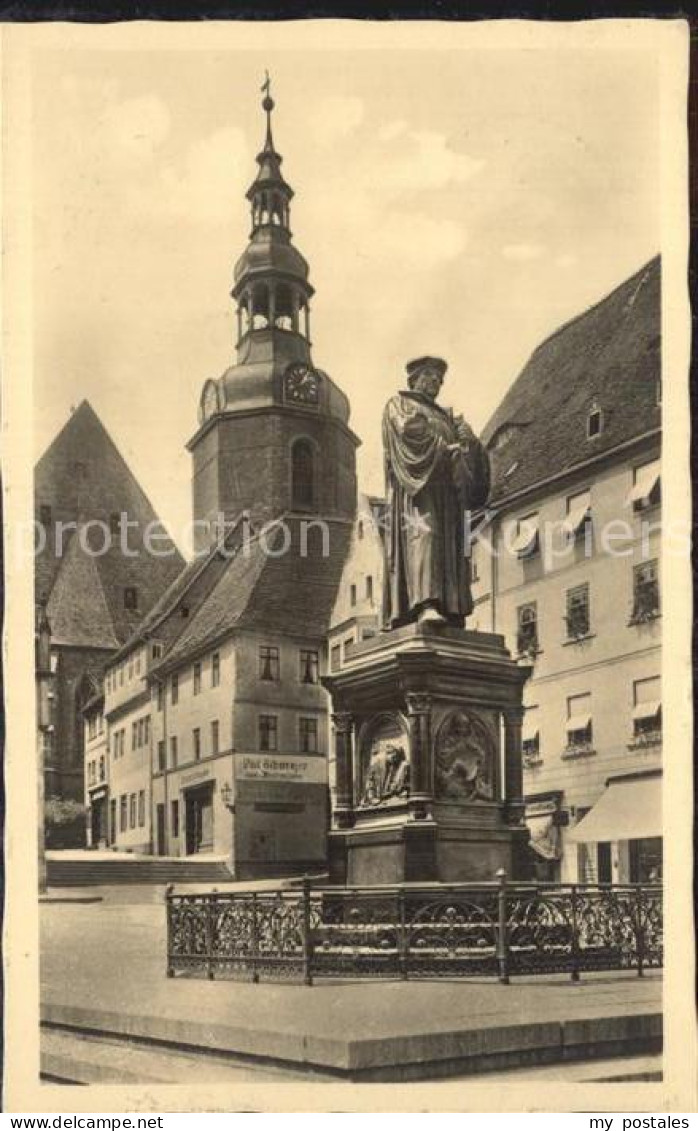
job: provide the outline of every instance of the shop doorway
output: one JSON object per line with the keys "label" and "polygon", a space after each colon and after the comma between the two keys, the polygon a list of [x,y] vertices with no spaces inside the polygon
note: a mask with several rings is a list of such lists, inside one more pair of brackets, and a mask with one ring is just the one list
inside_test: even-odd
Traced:
{"label": "shop doorway", "polygon": [[213,794],[214,782],[209,782],[186,791],[185,797],[186,813],[185,811],[186,854],[191,855],[212,851],[214,842],[213,811]]}
{"label": "shop doorway", "polygon": [[107,843],[108,830],[107,829],[107,804],[106,797],[101,797],[97,799],[92,799],[90,807],[91,821],[91,843],[94,848],[105,847]]}
{"label": "shop doorway", "polygon": [[165,856],[165,805],[160,803],[156,807],[156,855]]}

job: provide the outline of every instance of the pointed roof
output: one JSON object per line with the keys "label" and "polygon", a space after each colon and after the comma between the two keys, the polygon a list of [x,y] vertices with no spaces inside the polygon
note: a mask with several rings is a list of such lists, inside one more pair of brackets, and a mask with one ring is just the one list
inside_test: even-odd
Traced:
{"label": "pointed roof", "polygon": [[271,115],[275,105],[270,93],[270,80],[267,73],[266,81],[262,88],[266,93],[262,106],[266,114],[266,131],[263,149],[258,155],[256,159],[259,166],[259,170],[255,179],[247,193],[247,198],[251,199],[259,189],[275,186],[281,189],[289,200],[293,195],[293,191],[285,180],[281,171],[282,157],[275,149],[272,133]]}
{"label": "pointed roof", "polygon": [[[304,551],[302,520],[286,515],[268,538],[251,537],[217,572],[215,582],[186,621],[179,635],[172,642],[157,669],[163,672],[176,668],[236,630],[264,630],[270,633],[320,639],[326,636],[344,562],[351,538],[352,524],[341,520],[324,520],[327,538],[324,544],[318,529],[308,531],[307,544]],[[204,568],[210,571],[217,555],[211,554]],[[285,529],[289,532],[288,548],[282,553]]]}
{"label": "pointed roof", "polygon": [[[603,299],[553,333],[536,349],[483,431],[483,440],[488,444],[493,468],[493,484],[490,501],[496,504],[644,434],[661,429],[661,408],[657,396],[661,373],[661,261],[658,255]],[[587,417],[594,406],[602,410],[603,426],[600,435],[587,439]]]}
{"label": "pointed roof", "polygon": [[[51,519],[45,528],[46,540],[35,557],[35,584],[38,600],[47,599],[54,641],[81,646],[118,647],[183,567],[183,558],[163,527],[149,500],[90,404],[83,400],[44,453],[35,467],[35,506],[39,522],[48,507]],[[94,618],[91,637],[81,607],[83,586]],[[112,522],[124,514],[130,525],[121,532],[111,530]],[[124,591],[129,588],[136,590],[136,608],[127,607]],[[149,535],[156,533],[156,555],[149,551]]]}

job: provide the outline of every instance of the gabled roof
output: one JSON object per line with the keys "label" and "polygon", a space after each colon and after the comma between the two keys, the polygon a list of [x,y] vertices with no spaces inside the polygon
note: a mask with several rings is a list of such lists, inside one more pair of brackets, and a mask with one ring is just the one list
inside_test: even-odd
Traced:
{"label": "gabled roof", "polygon": [[[234,630],[267,631],[275,635],[292,635],[318,639],[326,636],[334,602],[351,536],[351,523],[338,520],[323,520],[328,536],[324,545],[317,529],[310,531],[307,541],[307,552],[303,552],[301,519],[286,516],[280,520],[276,532],[263,539],[254,537],[240,547],[237,553],[225,563],[215,583],[164,656],[157,669],[164,671],[176,667],[211,646]],[[285,528],[289,533],[288,549],[282,553]]]}
{"label": "gabled roof", "polygon": [[[118,648],[183,567],[183,558],[161,524],[156,512],[88,401],[82,401],[35,466],[35,505],[38,519],[42,505],[51,508],[52,523],[47,532],[46,544],[35,557],[35,586],[38,599],[46,598],[53,639],[73,646]],[[125,549],[117,532],[104,541],[112,515],[126,514],[129,520]],[[137,591],[137,609],[127,608],[123,591],[129,587]],[[156,555],[147,550],[147,535],[158,530]],[[57,522],[64,524],[64,535],[58,536]]]}
{"label": "gabled roof", "polygon": [[[511,436],[499,447],[490,451],[494,481],[489,502],[496,504],[547,479],[644,434],[661,428],[661,410],[656,397],[661,371],[661,258],[656,257],[599,303],[560,328],[537,348],[483,431],[483,440],[490,445],[504,426],[526,423],[526,427],[512,427]],[[595,439],[587,439],[587,419],[592,406],[602,409],[603,429]]]}

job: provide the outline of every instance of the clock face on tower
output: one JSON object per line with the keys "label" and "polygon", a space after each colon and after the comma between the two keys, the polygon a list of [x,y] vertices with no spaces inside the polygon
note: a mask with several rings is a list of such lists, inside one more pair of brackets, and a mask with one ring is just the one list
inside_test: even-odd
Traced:
{"label": "clock face on tower", "polygon": [[208,382],[203,393],[202,402],[203,416],[204,420],[208,419],[218,410],[218,390],[215,382]]}
{"label": "clock face on tower", "polygon": [[298,404],[318,404],[319,396],[319,377],[317,372],[303,363],[293,363],[285,370],[284,381],[284,394],[287,401]]}

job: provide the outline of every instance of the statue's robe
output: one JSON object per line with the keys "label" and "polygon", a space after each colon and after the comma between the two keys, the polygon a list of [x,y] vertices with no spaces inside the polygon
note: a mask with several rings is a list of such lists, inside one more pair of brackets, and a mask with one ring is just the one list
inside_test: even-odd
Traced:
{"label": "statue's robe", "polygon": [[473,609],[470,588],[470,563],[464,541],[465,513],[483,506],[489,494],[490,474],[488,455],[480,442],[473,437],[464,451],[448,452],[448,445],[459,442],[453,414],[417,391],[403,391],[390,398],[383,415],[383,442],[385,455],[388,520],[385,545],[386,557],[383,602],[383,623],[386,629],[416,620],[422,607],[432,603],[447,620],[460,625]]}

